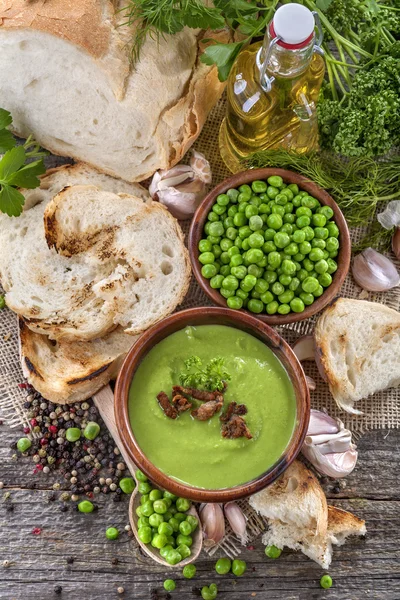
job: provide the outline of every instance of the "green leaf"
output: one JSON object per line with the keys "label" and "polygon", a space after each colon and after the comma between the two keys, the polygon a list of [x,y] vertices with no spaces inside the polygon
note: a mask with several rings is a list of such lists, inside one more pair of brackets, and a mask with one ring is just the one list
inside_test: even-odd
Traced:
{"label": "green leaf", "polygon": [[37,160],[39,161],[32,162],[26,165],[17,171],[12,174],[8,179],[8,183],[13,186],[30,189],[34,189],[40,185],[40,181],[37,176],[46,172],[46,168],[42,160]]}
{"label": "green leaf", "polygon": [[0,129],[3,129],[8,126],[12,123],[12,119],[11,114],[10,112],[4,109],[0,108]]}
{"label": "green leaf", "polygon": [[332,4],[333,0],[316,0],[315,4],[316,8],[317,8],[323,12],[326,12],[330,6]]}
{"label": "green leaf", "polygon": [[17,190],[7,185],[3,185],[0,191],[0,211],[5,212],[9,217],[13,216],[17,217],[22,213],[22,209],[25,201],[24,196]]}
{"label": "green leaf", "polygon": [[3,157],[0,161],[0,183],[8,183],[8,178],[24,164],[25,160],[25,151],[22,145],[9,150],[5,153]]}
{"label": "green leaf", "polygon": [[192,28],[211,29],[213,30],[223,28],[225,25],[225,21],[219,10],[215,8],[208,8],[204,10],[205,7],[192,7],[187,10],[187,12],[182,12],[182,20],[185,25]]}
{"label": "green leaf", "polygon": [[218,73],[220,81],[226,81],[232,66],[244,42],[235,42],[237,43],[221,44],[217,43],[211,46],[208,46],[201,57],[202,62],[210,66],[215,64],[218,68]]}
{"label": "green leaf", "polygon": [[16,141],[11,132],[6,129],[0,129],[0,153],[4,153],[12,148],[16,145]]}
{"label": "green leaf", "polygon": [[245,0],[215,0],[214,5],[222,11],[227,18],[234,18],[242,14],[249,14],[255,13],[259,11],[259,8],[256,3],[248,2]]}

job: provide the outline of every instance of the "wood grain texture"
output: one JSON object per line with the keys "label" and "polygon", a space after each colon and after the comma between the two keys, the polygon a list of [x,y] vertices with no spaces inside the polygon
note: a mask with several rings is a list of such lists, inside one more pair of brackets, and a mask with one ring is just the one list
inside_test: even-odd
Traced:
{"label": "wood grain texture", "polygon": [[[398,484],[398,465],[400,461],[400,431],[368,433],[359,444],[360,458],[356,470],[347,480],[347,487],[335,495],[330,482],[325,488],[330,503],[353,512],[367,522],[368,536],[364,539],[351,540],[341,548],[335,548],[330,574],[334,580],[334,587],[326,592],[319,587],[319,580],[323,572],[317,565],[302,555],[285,550],[279,560],[266,559],[261,542],[254,543],[254,550],[245,550],[242,557],[249,564],[245,577],[217,576],[214,570],[215,559],[204,556],[195,563],[198,569],[195,579],[185,581],[179,570],[170,571],[143,556],[135,542],[122,530],[127,523],[128,497],[120,503],[113,503],[110,496],[99,496],[99,512],[87,515],[74,512],[72,503],[67,513],[60,512],[61,502],[47,502],[48,492],[55,480],[52,476],[33,475],[33,464],[27,460],[13,460],[9,445],[19,435],[3,425],[0,429],[0,479],[6,487],[0,492],[0,600],[54,600],[58,598],[72,600],[152,600],[152,590],[159,591],[153,598],[167,599],[161,583],[168,577],[176,578],[177,587],[170,600],[196,600],[193,589],[216,581],[219,589],[218,599],[243,600],[325,600],[400,600],[400,488]],[[105,540],[105,529],[113,524],[121,530],[120,538],[113,542]],[[63,589],[61,596],[54,594],[54,585],[61,585]],[[42,534],[38,536],[32,534],[33,527],[42,527]],[[1,496],[8,490],[12,499],[5,501]],[[126,592],[120,596],[117,592],[117,586],[123,586]],[[2,567],[4,559],[13,562],[9,568]],[[15,507],[11,513],[5,509],[10,501]],[[75,559],[72,565],[67,564],[66,559],[71,556]],[[118,559],[118,565],[111,564],[113,557]]]}

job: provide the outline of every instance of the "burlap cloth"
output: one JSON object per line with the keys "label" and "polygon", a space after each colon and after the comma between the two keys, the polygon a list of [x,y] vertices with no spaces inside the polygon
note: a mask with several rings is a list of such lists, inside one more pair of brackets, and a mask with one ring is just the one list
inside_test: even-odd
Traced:
{"label": "burlap cloth", "polygon": [[[311,393],[312,407],[316,409],[326,408],[331,415],[340,417],[348,428],[352,430],[358,437],[368,430],[375,429],[400,428],[400,388],[388,390],[377,394],[358,403],[358,408],[363,409],[363,414],[356,417],[340,411],[330,394],[328,388],[319,375],[314,362],[305,362],[304,369],[317,383],[316,390]],[[15,316],[9,309],[0,311],[0,416],[11,426],[27,425],[27,418],[23,406],[24,392],[17,385],[24,380],[19,361],[17,328]],[[214,185],[231,175],[220,158],[218,146],[218,137],[220,124],[225,112],[225,100],[223,98],[210,114],[201,134],[194,147],[205,155],[211,164]],[[396,310],[400,310],[400,289],[396,288],[384,293],[365,293],[357,286],[349,274],[341,290],[342,297],[359,298],[382,303]],[[299,336],[312,333],[316,316],[299,323],[280,327],[279,332],[289,344],[293,343]],[[178,310],[212,304],[192,277],[190,289],[184,301]],[[245,500],[240,502],[248,517],[249,543],[266,527],[266,522],[257,516]],[[226,536],[220,545],[208,551],[212,555],[219,548],[231,557],[240,554],[240,544],[228,527]],[[360,227],[351,230],[352,243],[356,243],[365,235],[366,227]],[[51,155],[46,160],[47,167],[54,167],[69,161]],[[182,222],[182,228],[186,235],[189,228],[189,222]]]}

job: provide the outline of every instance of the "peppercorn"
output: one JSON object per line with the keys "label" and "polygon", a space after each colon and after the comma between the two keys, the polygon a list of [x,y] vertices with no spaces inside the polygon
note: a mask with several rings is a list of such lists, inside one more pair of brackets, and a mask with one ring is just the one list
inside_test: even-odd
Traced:
{"label": "peppercorn", "polygon": [[73,564],[74,562],[74,557],[68,557],[66,560],[67,564]]}
{"label": "peppercorn", "polygon": [[54,592],[57,594],[61,594],[62,592],[62,586],[58,585],[54,586]]}

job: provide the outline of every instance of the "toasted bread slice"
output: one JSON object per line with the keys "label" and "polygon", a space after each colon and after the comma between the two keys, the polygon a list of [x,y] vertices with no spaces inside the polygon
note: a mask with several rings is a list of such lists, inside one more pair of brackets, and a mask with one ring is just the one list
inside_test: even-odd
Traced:
{"label": "toasted bread slice", "polygon": [[22,369],[26,378],[43,397],[54,403],[68,404],[85,400],[90,397],[117,376],[119,369],[126,354],[138,337],[125,334],[120,327],[102,338],[86,342],[51,341],[47,336],[35,333],[29,329],[21,318],[19,319],[20,353]]}
{"label": "toasted bread slice", "polygon": [[18,219],[0,218],[0,243],[6,250],[0,257],[0,277],[5,290],[7,305],[23,318],[31,330],[46,334],[53,339],[63,339],[71,341],[97,339],[121,325],[127,334],[137,335],[171,312],[182,300],[188,288],[190,277],[190,263],[178,223],[162,205],[126,193],[118,194],[103,190],[106,186],[115,190],[138,187],[132,184],[120,183],[110,177],[99,175],[99,185],[74,185],[63,190],[49,201],[49,192],[59,186],[47,178],[47,188],[36,190],[34,199],[29,193],[29,206]]}
{"label": "toasted bread slice", "polygon": [[353,407],[356,402],[386,388],[400,386],[400,313],[382,304],[358,300],[339,298],[336,302],[327,308],[317,322],[315,333],[316,346],[327,378],[330,390],[338,405],[349,413],[360,414],[361,412]]}

